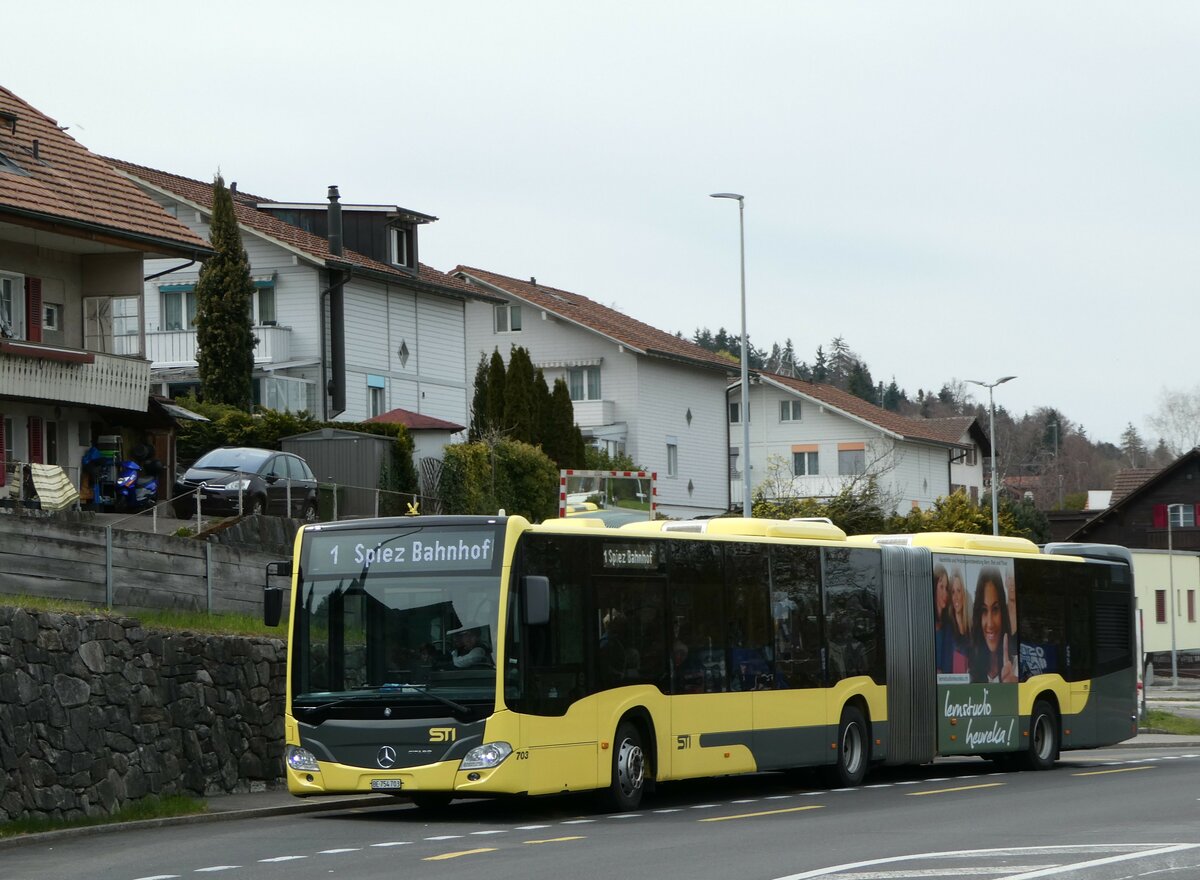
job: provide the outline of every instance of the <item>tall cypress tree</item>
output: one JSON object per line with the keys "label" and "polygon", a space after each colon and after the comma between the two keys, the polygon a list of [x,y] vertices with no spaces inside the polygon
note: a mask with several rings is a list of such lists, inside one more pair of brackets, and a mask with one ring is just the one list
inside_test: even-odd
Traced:
{"label": "tall cypress tree", "polygon": [[533,384],[534,376],[532,362],[526,349],[515,345],[511,350],[505,381],[504,402],[504,422],[511,438],[530,444],[534,443],[537,427],[534,419]]}
{"label": "tall cypress tree", "polygon": [[542,446],[544,452],[551,458],[557,460],[551,449],[554,441],[550,438],[550,421],[552,417],[552,399],[550,390],[546,383],[544,373],[541,368],[537,368],[534,373],[533,388],[534,444]]}
{"label": "tall cypress tree", "polygon": [[253,287],[248,260],[237,223],[231,194],[218,173],[213,184],[213,205],[210,238],[215,253],[202,267],[196,286],[197,358],[202,397],[206,402],[229,404],[248,410],[252,399],[253,352],[256,342],[252,332],[251,317]]}
{"label": "tall cypress tree", "polygon": [[544,446],[548,455],[555,460],[560,469],[567,468],[584,468],[584,461],[576,456],[573,407],[567,382],[560,376],[555,382],[550,401],[551,412],[548,430],[553,439],[554,452]]}
{"label": "tall cypress tree", "polygon": [[471,422],[469,430],[469,442],[476,442],[488,434],[489,425],[487,412],[489,367],[489,358],[482,353],[475,375],[473,396],[471,406]]}
{"label": "tall cypress tree", "polygon": [[489,364],[487,385],[486,418],[489,431],[493,432],[504,431],[506,427],[504,420],[504,393],[506,382],[506,370],[504,362],[497,349],[493,350]]}

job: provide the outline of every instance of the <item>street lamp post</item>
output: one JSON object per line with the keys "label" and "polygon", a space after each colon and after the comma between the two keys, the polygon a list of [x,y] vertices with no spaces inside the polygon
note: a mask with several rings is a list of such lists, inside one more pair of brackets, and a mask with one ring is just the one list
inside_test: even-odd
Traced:
{"label": "street lamp post", "polygon": [[994,418],[995,413],[993,389],[997,386],[1017,378],[1016,376],[1006,376],[989,383],[977,380],[964,380],[971,384],[975,384],[988,389],[989,393],[989,436],[991,447],[991,490],[992,512],[992,524],[993,536],[998,535],[998,491],[996,469],[996,444]]}
{"label": "street lamp post", "polygon": [[748,348],[746,319],[744,220],[744,196],[736,193],[714,193],[709,197],[737,200],[739,209],[740,278],[741,337],[740,392],[740,415],[742,424],[743,482],[743,517],[752,517],[752,506],[750,476],[750,440],[748,398]]}
{"label": "street lamp post", "polygon": [[1183,504],[1167,504],[1167,518],[1169,585],[1169,592],[1168,599],[1170,610],[1172,687],[1179,687],[1176,642],[1176,601],[1173,576],[1172,514],[1174,509],[1183,507]]}

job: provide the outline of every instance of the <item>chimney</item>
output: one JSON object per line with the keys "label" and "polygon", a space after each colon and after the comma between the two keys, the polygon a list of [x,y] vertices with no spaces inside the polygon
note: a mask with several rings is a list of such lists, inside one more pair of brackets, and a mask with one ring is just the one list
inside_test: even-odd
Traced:
{"label": "chimney", "polygon": [[531,276],[530,280],[530,284],[534,286],[538,285],[537,284],[536,277]]}
{"label": "chimney", "polygon": [[343,252],[342,243],[342,229],[341,208],[339,202],[340,195],[337,185],[329,185],[328,190],[329,205],[327,214],[328,222],[328,243],[330,252],[337,256],[341,256]]}

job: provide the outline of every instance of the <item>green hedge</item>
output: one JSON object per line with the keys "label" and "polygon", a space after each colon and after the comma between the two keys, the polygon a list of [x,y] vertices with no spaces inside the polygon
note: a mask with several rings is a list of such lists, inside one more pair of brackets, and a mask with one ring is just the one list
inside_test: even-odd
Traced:
{"label": "green hedge", "polygon": [[440,485],[440,493],[444,511],[449,514],[496,514],[501,508],[510,514],[520,514],[535,522],[557,516],[558,470],[553,461],[538,448],[518,441],[502,440],[492,445],[482,442],[446,446]]}

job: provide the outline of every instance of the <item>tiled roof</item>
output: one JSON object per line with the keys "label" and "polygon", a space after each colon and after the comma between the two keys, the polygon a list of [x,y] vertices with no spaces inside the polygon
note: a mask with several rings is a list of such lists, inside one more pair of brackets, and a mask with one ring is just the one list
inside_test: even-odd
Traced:
{"label": "tiled roof", "polygon": [[[240,225],[298,251],[323,264],[348,265],[393,277],[399,282],[413,282],[414,274],[349,250],[338,256],[331,253],[326,239],[281,220],[267,212],[258,210],[255,205],[273,200],[245,193],[239,189],[234,196],[235,213]],[[212,181],[205,182],[108,157],[112,166],[130,177],[210,211],[212,207]],[[462,294],[477,295],[477,291],[462,280],[422,264],[414,280]]]}
{"label": "tiled roof", "polygon": [[1156,468],[1131,468],[1119,470],[1116,474],[1113,481],[1112,496],[1110,506],[1118,503],[1161,471]]}
{"label": "tiled roof", "polygon": [[930,432],[939,434],[946,442],[959,443],[975,421],[974,417],[963,416],[961,417],[945,417],[919,420],[921,424],[925,425]]}
{"label": "tiled roof", "polygon": [[500,289],[523,301],[566,320],[609,337],[630,348],[648,355],[669,358],[736,373],[739,368],[737,363],[683,339],[639,321],[576,293],[475,268],[460,265],[454,271]]}
{"label": "tiled roof", "polygon": [[464,430],[464,426],[400,408],[397,408],[365,420],[365,422],[376,423],[402,424],[411,430],[441,430],[456,432]]}
{"label": "tiled roof", "polygon": [[57,230],[71,235],[69,227],[96,227],[115,238],[128,240],[131,249],[192,255],[210,252],[209,244],[169,215],[143,192],[60,129],[56,122],[0,86],[0,152],[9,162],[0,160],[0,215],[7,215],[20,225],[22,216],[36,222],[57,224]]}
{"label": "tiled roof", "polygon": [[765,379],[815,399],[907,439],[930,441],[950,445],[961,445],[962,431],[951,438],[945,425],[933,424],[943,420],[922,420],[910,419],[865,401],[858,397],[834,386],[766,372],[759,374]]}

